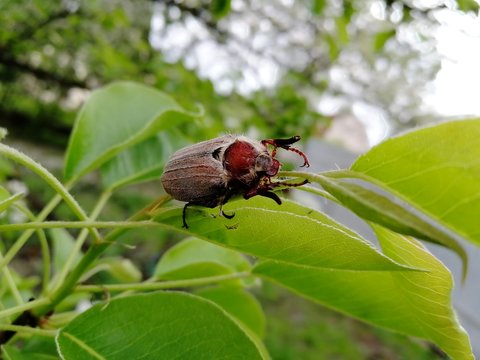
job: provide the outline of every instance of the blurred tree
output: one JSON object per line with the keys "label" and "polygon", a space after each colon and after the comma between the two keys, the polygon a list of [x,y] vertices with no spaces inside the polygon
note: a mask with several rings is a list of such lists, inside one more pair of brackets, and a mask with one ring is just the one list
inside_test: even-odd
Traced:
{"label": "blurred tree", "polygon": [[[113,0],[79,1],[4,0],[0,5],[0,122],[15,134],[64,145],[76,110],[90,90],[112,81],[126,79],[150,84],[170,93],[186,106],[193,107],[198,102],[206,108],[206,118],[197,137],[210,137],[224,130],[259,133],[270,136],[282,136],[296,132],[307,136],[324,129],[329,121],[322,113],[325,99],[336,99],[337,111],[351,111],[353,104],[367,104],[383,111],[390,120],[405,123],[412,121],[420,112],[419,105],[425,85],[432,79],[439,67],[432,32],[435,13],[446,7],[440,2],[432,7],[394,1],[330,1],[322,0],[300,1],[281,0],[269,1],[216,0],[211,2],[198,0],[182,1]],[[476,10],[472,2],[464,0],[458,4],[465,10]]]}

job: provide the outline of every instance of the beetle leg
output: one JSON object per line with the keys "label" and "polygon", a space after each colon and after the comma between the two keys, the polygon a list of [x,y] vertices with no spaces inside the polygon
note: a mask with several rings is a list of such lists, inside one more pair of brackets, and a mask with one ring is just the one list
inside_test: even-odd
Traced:
{"label": "beetle leg", "polygon": [[232,214],[228,214],[223,211],[223,207],[224,203],[223,202],[220,206],[220,209],[219,214],[224,217],[228,219],[232,219],[235,215],[234,211]]}
{"label": "beetle leg", "polygon": [[182,227],[186,229],[188,229],[189,228],[186,222],[186,211],[187,207],[188,207],[192,204],[189,202],[185,204],[183,208],[182,215],[183,226]]}
{"label": "beetle leg", "polygon": [[287,139],[270,139],[262,140],[261,143],[265,146],[270,145],[274,147],[272,153],[272,157],[275,157],[277,148],[280,148],[297,153],[299,155],[303,158],[304,164],[300,167],[309,167],[310,165],[308,159],[302,151],[290,146],[294,143],[300,140],[300,136],[297,135]]}
{"label": "beetle leg", "polygon": [[244,194],[244,199],[248,199],[257,195],[269,198],[275,201],[280,206],[282,202],[278,195],[271,190],[276,187],[282,186],[291,187],[296,187],[304,185],[310,182],[306,179],[300,183],[275,182],[270,182],[269,177],[267,182],[256,187],[251,189]]}
{"label": "beetle leg", "polygon": [[226,218],[228,219],[232,219],[235,215],[235,212],[231,213],[233,214],[229,214],[225,213],[221,208],[221,215]]}
{"label": "beetle leg", "polygon": [[234,211],[232,214],[226,214],[223,210],[223,205],[227,203],[229,200],[234,194],[233,192],[228,192],[227,194],[220,205],[220,215],[228,219],[232,219],[235,215]]}
{"label": "beetle leg", "polygon": [[282,202],[280,198],[275,193],[271,191],[272,187],[273,184],[267,184],[263,186],[261,186],[261,185],[257,187],[251,189],[244,194],[244,199],[248,199],[257,195],[269,198],[273,200],[280,206]]}
{"label": "beetle leg", "polygon": [[297,135],[287,139],[270,139],[262,140],[261,143],[265,145],[269,144],[275,147],[280,147],[282,148],[287,147],[296,142],[298,142],[301,138],[301,137]]}
{"label": "beetle leg", "polygon": [[279,205],[283,204],[282,203],[282,202],[278,195],[271,191],[267,191],[269,190],[265,191],[259,191],[257,195],[258,195],[269,198],[273,200]]}

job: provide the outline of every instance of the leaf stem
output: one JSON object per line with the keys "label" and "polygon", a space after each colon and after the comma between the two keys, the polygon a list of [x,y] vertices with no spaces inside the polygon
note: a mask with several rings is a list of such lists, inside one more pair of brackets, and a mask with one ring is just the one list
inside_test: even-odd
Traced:
{"label": "leaf stem", "polygon": [[[34,232],[36,230],[28,228],[30,230],[25,231],[15,242],[6,253],[3,259],[0,260],[0,269],[1,269],[8,264],[23,246],[30,237]],[[50,213],[58,204],[61,200],[60,194],[56,194],[38,215],[37,214],[36,220],[40,222],[46,218]]]}
{"label": "leaf stem", "polygon": [[[8,286],[14,298],[18,305],[20,305],[24,304],[24,301],[16,285],[8,266],[6,266],[2,268],[3,277],[4,276]],[[2,260],[3,256],[1,252],[0,253],[0,260]]]}
{"label": "leaf stem", "polygon": [[[38,228],[37,232],[37,236],[38,236],[42,254],[42,268],[43,272],[42,283],[42,292],[45,293],[49,282],[51,269],[50,266],[50,255],[48,243],[47,238],[44,231]],[[35,215],[25,206],[21,204],[17,203],[13,205],[20,211],[26,215],[31,221],[35,221]]]}
{"label": "leaf stem", "polygon": [[248,272],[238,272],[233,274],[213,276],[193,279],[179,280],[156,282],[144,282],[140,283],[118,284],[96,285],[80,285],[76,287],[75,292],[102,292],[109,291],[107,292],[122,291],[142,291],[166,289],[192,287],[199,286],[236,279],[244,278],[252,274]]}
{"label": "leaf stem", "polygon": [[[88,235],[88,229],[84,228],[80,233],[75,241],[74,247],[68,257],[56,280],[55,284],[52,284],[52,288],[54,289],[61,284],[62,284],[68,273],[72,268],[79,253]],[[108,200],[112,194],[110,191],[104,191],[101,195],[90,215],[89,220],[94,221],[98,217]]]}
{"label": "leaf stem", "polygon": [[50,301],[49,299],[45,298],[41,298],[39,299],[33,300],[26,303],[25,304],[16,306],[0,311],[0,319],[3,318],[20,313],[21,313],[25,311],[33,309],[37,307],[47,305]]}
{"label": "leaf stem", "polygon": [[[88,218],[84,211],[67,189],[59,180],[40,164],[21,152],[2,143],[0,143],[0,153],[6,157],[19,163],[35,173],[40,177],[57,192],[80,220],[86,221]],[[92,235],[97,242],[101,242],[101,237],[95,229],[91,230]]]}
{"label": "leaf stem", "polygon": [[[135,214],[128,221],[117,223],[114,230],[113,230],[105,237],[103,242],[93,243],[79,262],[68,275],[63,283],[50,297],[50,302],[36,309],[37,315],[42,315],[53,309],[67,296],[72,292],[78,281],[90,266],[110,245],[116,239],[125,232],[128,228],[154,225],[155,223],[151,221],[142,221],[150,218],[153,211],[172,199],[169,196],[163,195]],[[128,224],[128,226],[120,227],[117,225],[122,224]],[[134,225],[135,224],[140,224],[140,226]]]}
{"label": "leaf stem", "polygon": [[143,221],[92,221],[89,220],[85,221],[58,221],[32,222],[0,225],[0,231],[10,231],[31,229],[35,230],[40,229],[67,228],[75,229],[108,228],[128,229],[132,228],[151,227],[160,226],[159,224],[149,220]]}
{"label": "leaf stem", "polygon": [[57,333],[57,330],[48,330],[36,328],[31,327],[27,326],[14,325],[0,324],[0,331],[12,331],[14,332],[35,335],[50,337],[55,337]]}

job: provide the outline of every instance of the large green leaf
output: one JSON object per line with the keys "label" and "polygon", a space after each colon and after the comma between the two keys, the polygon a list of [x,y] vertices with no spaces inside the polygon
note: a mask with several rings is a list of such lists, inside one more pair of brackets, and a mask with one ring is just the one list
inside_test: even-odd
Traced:
{"label": "large green leaf", "polygon": [[225,210],[236,214],[234,219],[228,219],[218,216],[218,209],[188,208],[187,213],[188,230],[182,228],[182,208],[160,209],[154,220],[169,227],[221,245],[263,258],[287,262],[304,266],[362,270],[401,270],[405,268],[379,252],[363,238],[321,213],[286,200],[280,207],[271,200],[258,197],[250,200],[233,201],[225,206]]}
{"label": "large green leaf", "polygon": [[93,92],[79,113],[70,140],[66,155],[64,174],[67,181],[79,177],[101,165],[123,150],[163,130],[177,126],[181,123],[192,119],[194,115],[185,111],[170,97],[164,93],[137,83],[125,82],[118,82]]}
{"label": "large green leaf", "polygon": [[128,148],[117,155],[101,166],[102,182],[105,188],[113,189],[136,183],[159,179],[162,174],[164,165],[172,153],[182,147],[188,145],[188,141],[184,137],[177,129],[171,129],[157,134],[136,145]]}
{"label": "large green leaf", "polygon": [[195,294],[205,298],[214,302],[220,306],[226,311],[240,321],[257,335],[258,337],[263,338],[265,331],[265,316],[261,307],[261,306],[254,296],[244,289],[243,288],[223,286],[218,286],[214,287],[204,288],[195,292]]}
{"label": "large green leaf", "polygon": [[200,297],[178,292],[159,292],[116,299],[104,304],[98,304],[80,315],[59,332],[57,339],[59,350],[64,358],[71,360],[100,359],[190,359],[266,359],[268,355],[260,342],[217,305]]}
{"label": "large green leaf", "polygon": [[237,272],[246,271],[250,269],[250,264],[243,255],[235,251],[195,238],[188,238],[171,248],[163,255],[158,263],[154,272],[154,276],[159,279],[166,279],[170,280],[181,279],[185,279],[212,276]]}
{"label": "large green leaf", "polygon": [[[463,247],[459,244],[458,240],[447,231],[436,226],[414,213],[407,207],[396,203],[387,197],[358,184],[333,178],[318,175],[310,177],[311,181],[315,181],[322,185],[323,188],[336,197],[337,200],[364,219],[371,221],[386,227],[399,233],[412,236],[448,247],[456,252],[461,258],[464,264],[465,272],[467,268],[468,258]],[[346,176],[354,176],[355,173],[348,171],[338,172]]]}
{"label": "large green leaf", "polygon": [[480,214],[480,148],[478,141],[480,134],[480,119],[450,122],[410,132],[383,142],[359,158],[352,166],[353,171],[368,175],[379,186],[395,194],[428,215],[437,222],[476,244],[480,244],[480,232],[478,226],[478,214]]}
{"label": "large green leaf", "polygon": [[260,264],[254,268],[253,272],[275,282],[283,285],[301,295],[334,309],[375,325],[383,327],[409,335],[427,339],[435,343],[454,359],[474,359],[467,334],[460,325],[452,308],[450,296],[453,284],[452,276],[446,267],[424,248],[422,244],[414,239],[397,234],[383,228],[375,227],[375,231],[385,253],[393,259],[410,266],[428,269],[428,272],[407,272],[349,271],[332,269],[308,268],[269,261]]}

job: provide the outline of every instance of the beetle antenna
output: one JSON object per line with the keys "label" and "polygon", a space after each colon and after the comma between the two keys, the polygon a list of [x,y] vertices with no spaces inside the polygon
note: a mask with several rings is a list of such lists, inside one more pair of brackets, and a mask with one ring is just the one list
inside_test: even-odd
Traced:
{"label": "beetle antenna", "polygon": [[272,153],[272,157],[275,157],[277,148],[280,148],[297,153],[299,155],[303,158],[304,164],[300,167],[309,167],[310,165],[308,159],[305,154],[301,151],[290,145],[300,140],[300,136],[297,135],[287,139],[270,139],[262,140],[261,143],[265,146],[270,145],[274,147]]}

